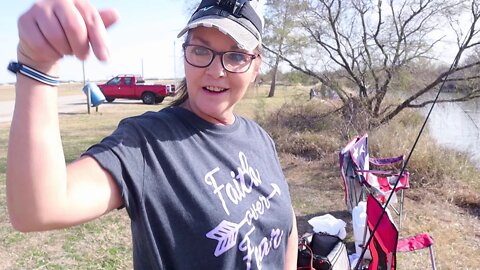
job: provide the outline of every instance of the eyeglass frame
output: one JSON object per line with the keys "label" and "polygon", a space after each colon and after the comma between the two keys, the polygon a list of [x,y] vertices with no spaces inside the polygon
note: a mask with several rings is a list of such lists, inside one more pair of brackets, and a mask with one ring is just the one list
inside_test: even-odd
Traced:
{"label": "eyeglass frame", "polygon": [[[195,67],[200,68],[206,68],[210,66],[213,62],[217,55],[220,56],[220,61],[223,68],[225,70],[230,73],[239,74],[247,72],[250,68],[252,64],[253,60],[254,60],[259,57],[260,57],[260,54],[253,54],[244,52],[236,51],[229,51],[219,52],[207,47],[200,45],[192,44],[188,43],[184,43],[183,42],[182,47],[184,51],[184,57],[187,63]],[[247,68],[243,71],[231,71],[225,67],[223,56],[228,53],[238,53],[244,55],[249,56],[250,61]],[[203,48],[211,52],[212,52],[213,56],[208,64],[204,65],[197,65],[193,64],[188,60],[186,52],[186,48],[190,46],[194,46]]]}

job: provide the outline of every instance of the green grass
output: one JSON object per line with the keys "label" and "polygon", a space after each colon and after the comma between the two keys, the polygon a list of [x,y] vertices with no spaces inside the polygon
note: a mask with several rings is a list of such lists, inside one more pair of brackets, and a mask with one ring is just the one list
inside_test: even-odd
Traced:
{"label": "green grass", "polygon": [[[46,232],[25,234],[14,231],[8,221],[8,215],[6,209],[5,186],[5,174],[9,124],[0,124],[0,265],[0,269],[132,269],[132,255],[130,233],[130,220],[124,210],[114,211],[99,219],[89,223],[68,229]],[[113,131],[121,119],[126,117],[140,114],[148,110],[156,111],[164,107],[171,99],[167,98],[162,105],[149,106],[141,104],[123,104],[119,103],[114,106],[100,107],[99,112],[93,112],[89,115],[85,113],[77,113],[61,115],[60,120],[61,131],[66,161],[69,162],[74,160],[91,145],[99,141]],[[277,98],[265,100],[266,94],[264,89],[249,90],[243,104],[238,105],[237,112],[254,119],[257,105],[263,103],[262,109],[268,110],[279,104]],[[79,93],[78,86],[72,85],[63,85],[59,94],[66,94],[75,95]],[[14,99],[12,87],[1,92],[11,94],[0,96],[0,100],[10,100]],[[284,91],[283,100],[287,99],[292,95],[297,95],[299,90],[293,91]]]}
{"label": "green grass", "polygon": [[[278,87],[275,98],[266,98],[268,87],[251,88],[243,101],[236,107],[236,112],[247,117],[257,119],[275,139],[284,171],[289,182],[300,233],[310,230],[307,220],[313,216],[329,213],[350,223],[350,218],[343,201],[343,189],[338,167],[338,152],[347,139],[342,137],[345,127],[338,116],[326,113],[334,108],[337,104],[315,100],[308,101],[308,87]],[[413,188],[407,191],[406,216],[401,234],[408,235],[423,232],[430,232],[435,237],[438,269],[478,269],[477,257],[480,250],[480,226],[478,210],[480,189],[479,172],[468,161],[464,155],[440,148],[425,134],[412,159],[409,169],[412,173]],[[9,124],[0,124],[0,269],[132,269],[131,241],[128,215],[124,210],[114,211],[101,218],[86,224],[67,229],[38,233],[23,234],[14,231],[8,221],[5,198],[5,169]],[[140,104],[118,104],[114,106],[100,107],[99,113],[86,114],[82,113],[61,115],[60,122],[65,155],[67,162],[74,160],[87,148],[112,132],[120,120],[128,116],[140,114],[147,110],[157,111],[166,105],[147,106]],[[405,112],[389,125],[369,133],[371,154],[379,156],[388,156],[409,151],[422,120],[414,113]],[[398,269],[428,269],[427,254],[423,252],[412,255],[399,255]],[[62,88],[61,93],[77,94],[79,90],[75,86],[69,85]],[[0,100],[10,100],[12,96],[0,95]],[[352,236],[351,228],[347,227],[350,243]]]}

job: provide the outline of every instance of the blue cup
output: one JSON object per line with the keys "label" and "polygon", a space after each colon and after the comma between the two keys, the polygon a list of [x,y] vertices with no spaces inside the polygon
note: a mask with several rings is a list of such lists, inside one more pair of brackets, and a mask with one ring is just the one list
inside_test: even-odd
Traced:
{"label": "blue cup", "polygon": [[105,97],[99,87],[95,84],[90,82],[91,83],[87,83],[82,90],[84,93],[84,94],[88,95],[86,91],[90,91],[90,94],[92,107],[96,107],[100,105],[105,102]]}

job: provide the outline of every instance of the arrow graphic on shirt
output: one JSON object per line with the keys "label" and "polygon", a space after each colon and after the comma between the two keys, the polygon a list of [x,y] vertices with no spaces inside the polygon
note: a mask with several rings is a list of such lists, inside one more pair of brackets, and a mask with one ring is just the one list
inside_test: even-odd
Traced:
{"label": "arrow graphic on shirt", "polygon": [[[236,245],[239,229],[248,221],[247,214],[244,219],[239,223],[231,222],[224,220],[212,230],[205,235],[209,238],[218,241],[214,254],[217,257],[221,255]],[[273,190],[267,198],[268,201],[277,194],[281,194],[280,188],[275,184],[271,184]]]}

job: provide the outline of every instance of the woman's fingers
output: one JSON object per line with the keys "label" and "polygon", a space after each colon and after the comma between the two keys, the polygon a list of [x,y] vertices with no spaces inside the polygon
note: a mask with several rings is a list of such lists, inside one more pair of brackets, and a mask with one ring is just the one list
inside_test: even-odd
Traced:
{"label": "woman's fingers", "polygon": [[87,0],[45,0],[37,3],[28,11],[20,17],[18,22],[20,42],[19,45],[19,54],[33,62],[39,62],[40,65],[47,64],[53,65],[65,55],[73,55],[82,60],[86,59],[89,53],[90,46],[92,48],[97,58],[103,61],[107,60],[109,55],[109,50],[107,41],[106,28],[115,22],[119,18],[118,13],[114,10],[106,10],[99,12]]}
{"label": "woman's fingers", "polygon": [[20,17],[18,21],[18,32],[20,39],[18,49],[20,54],[30,62],[40,62],[40,64],[47,62],[54,62],[62,57],[50,44],[40,29],[35,16],[32,16],[33,10],[31,10]]}
{"label": "woman's fingers", "polygon": [[109,55],[109,47],[107,41],[107,35],[105,26],[101,17],[99,13],[89,2],[85,1],[77,1],[75,4],[78,10],[83,18],[88,34],[88,39],[94,53],[98,59],[104,61],[108,59]]}
{"label": "woman's fingers", "polygon": [[118,21],[119,17],[119,13],[114,9],[106,9],[104,10],[99,10],[100,17],[101,17],[103,22],[105,26],[105,28],[108,28],[117,21]]}
{"label": "woman's fingers", "polygon": [[49,46],[61,56],[74,54],[66,36],[70,29],[66,29],[64,24],[54,11],[56,10],[45,10],[45,12],[36,12],[36,21],[38,28],[42,34]]}
{"label": "woman's fingers", "polygon": [[81,14],[76,7],[75,4],[70,1],[65,1],[53,7],[53,9],[60,23],[63,34],[63,36],[67,41],[69,45],[73,55],[82,60],[86,59],[89,53],[89,45],[88,38],[89,34],[86,26],[85,21]]}

